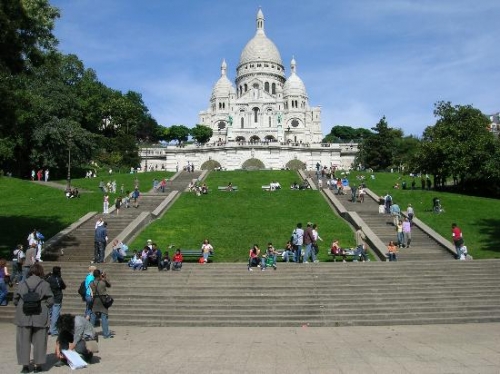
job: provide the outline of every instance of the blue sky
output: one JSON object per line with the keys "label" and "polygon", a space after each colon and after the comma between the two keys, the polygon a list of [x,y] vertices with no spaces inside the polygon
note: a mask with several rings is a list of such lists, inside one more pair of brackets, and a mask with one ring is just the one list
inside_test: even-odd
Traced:
{"label": "blue sky", "polygon": [[336,125],[371,128],[385,115],[390,126],[403,129],[406,134],[421,135],[426,126],[435,124],[434,103],[443,100],[462,105],[470,104],[487,114],[500,112],[500,0],[311,0],[307,1],[265,0],[51,0],[51,4],[60,8],[62,16],[56,23],[55,33],[60,42],[59,49],[65,53],[74,53],[90,68],[95,70],[100,80],[109,87],[125,92],[131,90],[140,92],[153,117],[164,126],[182,124],[192,127],[197,123],[199,111],[207,109],[212,88],[220,76],[221,60],[225,59],[228,65],[228,77],[233,81],[241,52],[256,31],[255,18],[260,5],[264,13],[266,34],[275,44],[280,52],[288,77],[292,56],[296,60],[298,74],[305,84],[311,106],[321,106],[323,129],[325,136]]}

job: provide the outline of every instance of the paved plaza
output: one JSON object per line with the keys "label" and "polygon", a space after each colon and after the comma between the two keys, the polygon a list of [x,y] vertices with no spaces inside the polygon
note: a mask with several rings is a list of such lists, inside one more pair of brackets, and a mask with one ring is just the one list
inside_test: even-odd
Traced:
{"label": "paved plaza", "polygon": [[[500,373],[500,323],[454,325],[312,328],[305,326],[294,328],[258,328],[259,320],[266,316],[256,316],[256,328],[201,328],[115,327],[116,338],[100,341],[100,350],[89,367],[81,369],[80,373],[197,373],[201,374],[238,373],[298,373],[375,373],[379,374],[398,373],[430,374],[435,373]],[[18,373],[22,368],[16,364],[15,341],[15,326],[11,324],[0,324],[2,359],[0,365],[0,373]],[[44,368],[52,373],[71,373],[70,367],[54,367],[55,359],[53,353],[54,338],[49,337],[48,361]]]}

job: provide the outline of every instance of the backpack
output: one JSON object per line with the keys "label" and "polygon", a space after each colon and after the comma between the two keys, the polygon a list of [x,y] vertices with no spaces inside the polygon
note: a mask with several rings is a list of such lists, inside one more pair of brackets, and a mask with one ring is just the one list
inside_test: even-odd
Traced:
{"label": "backpack", "polygon": [[26,282],[26,286],[28,287],[28,292],[22,296],[23,302],[23,313],[28,316],[36,315],[40,315],[42,310],[41,304],[41,300],[40,296],[36,291],[36,290],[43,280],[40,280],[38,284],[36,285],[34,289],[30,289]]}
{"label": "backpack", "polygon": [[299,237],[296,231],[297,230],[294,230],[291,237],[291,241],[293,245],[297,245]]}
{"label": "backpack", "polygon": [[86,300],[86,290],[85,279],[80,285],[78,289],[78,293],[81,297],[83,302],[84,301]]}

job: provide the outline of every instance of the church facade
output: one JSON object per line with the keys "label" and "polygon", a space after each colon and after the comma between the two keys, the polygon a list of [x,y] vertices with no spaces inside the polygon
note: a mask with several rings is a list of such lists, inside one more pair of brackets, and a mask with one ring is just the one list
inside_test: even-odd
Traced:
{"label": "church facade", "polygon": [[297,73],[297,63],[293,57],[290,63],[290,75],[286,77],[286,70],[279,51],[273,42],[266,36],[264,28],[265,22],[263,11],[259,9],[256,20],[256,34],[246,45],[241,53],[236,72],[234,84],[227,77],[227,63],[223,61],[221,67],[221,75],[213,88],[208,109],[199,113],[199,124],[210,127],[213,131],[213,136],[210,142],[221,142],[225,143],[238,142],[269,142],[315,144],[320,143],[323,137],[321,129],[321,107],[311,107],[305,86]]}
{"label": "church facade", "polygon": [[182,170],[187,164],[192,165],[197,169],[213,169],[228,170],[257,168],[276,169],[291,168],[314,169],[317,164],[345,169],[351,168],[358,151],[358,144],[338,144],[322,143],[323,135],[321,129],[321,107],[310,107],[307,91],[297,72],[297,63],[292,56],[290,64],[290,73],[286,75],[286,70],[279,51],[275,45],[266,35],[264,30],[265,22],[263,12],[259,9],[257,13],[255,35],[250,39],[241,52],[234,83],[228,78],[228,65],[222,60],[219,78],[213,87],[209,102],[209,107],[199,113],[199,124],[212,128],[213,136],[206,144],[188,144],[181,147],[174,145],[141,148],[140,153],[142,170],[165,170],[169,171]]}

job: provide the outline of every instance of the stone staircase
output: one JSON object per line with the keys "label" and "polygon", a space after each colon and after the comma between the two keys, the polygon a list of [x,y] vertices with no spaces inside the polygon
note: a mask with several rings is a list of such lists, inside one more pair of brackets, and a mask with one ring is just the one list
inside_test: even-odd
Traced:
{"label": "stone staircase", "polygon": [[[249,273],[245,264],[208,264],[186,263],[180,272],[159,272],[152,267],[147,271],[133,271],[123,264],[102,264],[113,286],[109,290],[115,299],[110,315],[110,325],[171,326],[305,326],[394,325],[483,322],[500,322],[500,260],[466,261],[445,260],[354,263],[329,263],[309,264],[279,263],[276,271],[268,269],[264,272],[257,269]],[[86,275],[88,263],[66,262],[44,263],[47,273],[55,264],[62,265],[63,278],[68,285],[64,298],[62,312],[83,314],[84,304],[77,293],[77,288]],[[11,303],[0,313],[0,322],[12,322],[14,315],[14,308]]]}
{"label": "stone staircase", "polygon": [[[387,244],[393,239],[397,244],[397,235],[395,225],[394,227],[392,216],[378,213],[378,201],[376,201],[367,194],[363,203],[356,202],[356,203],[351,202],[351,196],[350,191],[344,195],[338,195],[337,197],[347,210],[357,212],[360,217],[365,223],[379,238],[383,243]],[[398,260],[404,261],[423,260],[434,261],[453,258],[452,254],[440,245],[431,237],[417,226],[413,224],[412,229],[412,238],[410,248],[403,248],[399,249]]]}
{"label": "stone staircase", "polygon": [[201,172],[188,173],[186,172],[181,172],[176,175],[174,179],[168,182],[165,193],[158,192],[153,190],[141,194],[138,208],[133,207],[120,209],[119,215],[110,203],[110,213],[105,215],[95,213],[78,225],[76,229],[69,232],[58,241],[50,246],[43,254],[43,260],[67,262],[89,262],[93,259],[94,249],[94,243],[95,223],[98,217],[102,216],[107,223],[108,237],[108,245],[132,222],[142,213],[147,212],[153,212],[163,201],[170,192],[175,190],[182,191],[186,188],[190,181],[199,177]]}

